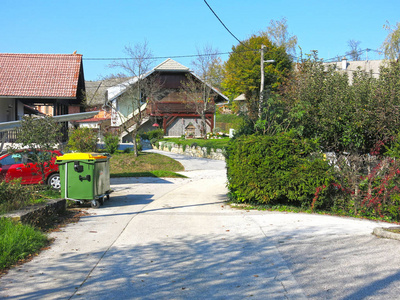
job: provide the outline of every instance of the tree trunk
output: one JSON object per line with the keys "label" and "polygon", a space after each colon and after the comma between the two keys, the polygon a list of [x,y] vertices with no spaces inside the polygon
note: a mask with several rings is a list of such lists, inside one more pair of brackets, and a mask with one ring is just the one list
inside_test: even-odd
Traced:
{"label": "tree trunk", "polygon": [[137,130],[135,130],[131,132],[133,140],[134,156],[137,157],[138,157],[138,147],[136,139],[137,135]]}

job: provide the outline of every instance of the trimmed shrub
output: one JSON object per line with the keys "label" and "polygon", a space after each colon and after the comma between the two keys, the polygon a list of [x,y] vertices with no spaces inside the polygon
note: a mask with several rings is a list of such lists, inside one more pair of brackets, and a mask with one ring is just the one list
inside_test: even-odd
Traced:
{"label": "trimmed shrub", "polygon": [[[284,133],[273,136],[258,136],[254,135],[244,136],[234,140],[229,146],[227,158],[228,175],[230,196],[233,201],[244,202],[252,202],[260,204],[288,204],[305,207],[310,207],[316,189],[321,186],[328,186],[333,180],[332,168],[323,158],[322,154],[318,154],[319,148],[318,142],[314,140],[299,139],[292,133]],[[320,203],[324,195],[320,195]]]}

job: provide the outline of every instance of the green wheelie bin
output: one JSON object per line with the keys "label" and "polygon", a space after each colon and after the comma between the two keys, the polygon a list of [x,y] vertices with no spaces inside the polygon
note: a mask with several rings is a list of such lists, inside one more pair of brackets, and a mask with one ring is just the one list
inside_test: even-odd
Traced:
{"label": "green wheelie bin", "polygon": [[103,204],[104,200],[108,200],[111,192],[110,185],[109,157],[103,155],[91,153],[68,153],[61,156],[57,157],[56,162],[59,166],[61,186],[61,194],[65,199],[80,202],[78,203],[91,202],[92,207],[97,208]]}

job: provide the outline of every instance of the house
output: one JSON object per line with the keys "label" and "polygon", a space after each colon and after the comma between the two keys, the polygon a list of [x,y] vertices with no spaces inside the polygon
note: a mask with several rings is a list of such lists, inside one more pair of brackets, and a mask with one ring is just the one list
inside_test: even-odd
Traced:
{"label": "house", "polygon": [[0,53],[0,122],[19,121],[25,114],[38,114],[43,113],[56,116],[58,115],[73,114],[83,111],[82,107],[82,103],[85,93],[85,86],[82,59],[82,55],[78,54],[22,54]]}
{"label": "house", "polygon": [[103,141],[103,134],[110,128],[111,120],[111,113],[107,110],[102,107],[93,107],[89,109],[86,110],[91,111],[97,111],[97,114],[89,118],[78,120],[70,121],[70,125],[76,128],[80,128],[84,127],[93,129],[97,134],[99,141]]}
{"label": "house", "polygon": [[31,106],[45,113],[42,107],[49,107],[46,113],[54,115],[60,115],[72,113],[77,113],[82,111],[81,104],[84,98],[85,88],[82,60],[82,55],[78,54],[16,54],[0,53],[0,122],[20,120],[25,113],[24,110],[25,105]]}
{"label": "house", "polygon": [[[112,107],[111,116],[111,127],[119,131],[120,137],[122,142],[132,141],[130,132],[138,126],[144,131],[152,130],[156,127],[163,128],[165,136],[181,136],[183,135],[200,136],[202,128],[201,123],[201,118],[198,110],[193,105],[189,105],[187,100],[188,96],[183,92],[184,84],[190,81],[199,83],[203,83],[200,78],[187,67],[171,59],[167,59],[150,71],[141,77],[141,80],[156,81],[159,85],[156,99],[147,97],[144,93],[140,95],[141,100],[140,107],[132,107],[132,96],[127,93],[128,87],[135,86],[139,82],[138,77],[133,77],[126,81],[107,89],[106,94],[106,102]],[[206,132],[213,131],[214,125],[215,103],[223,102],[227,102],[229,99],[216,89],[207,85],[212,91],[213,96],[205,111],[206,125]],[[142,124],[137,124],[133,121],[138,113],[143,114]]]}
{"label": "house", "polygon": [[329,66],[334,66],[337,71],[342,72],[347,72],[349,79],[349,83],[352,84],[353,80],[353,72],[360,70],[364,71],[368,73],[371,72],[373,78],[379,78],[380,68],[384,63],[384,60],[376,60],[354,61],[350,61],[344,56],[341,61],[335,62],[323,63],[326,68]]}

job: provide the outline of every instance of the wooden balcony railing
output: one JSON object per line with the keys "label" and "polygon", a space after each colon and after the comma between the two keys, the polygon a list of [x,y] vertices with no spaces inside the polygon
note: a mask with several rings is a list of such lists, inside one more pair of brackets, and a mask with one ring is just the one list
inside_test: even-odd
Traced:
{"label": "wooden balcony railing", "polygon": [[[194,103],[171,102],[155,102],[153,103],[148,103],[147,108],[147,112],[152,116],[159,116],[175,114],[199,114]],[[215,108],[214,103],[210,103],[206,111],[206,114],[215,114]]]}

